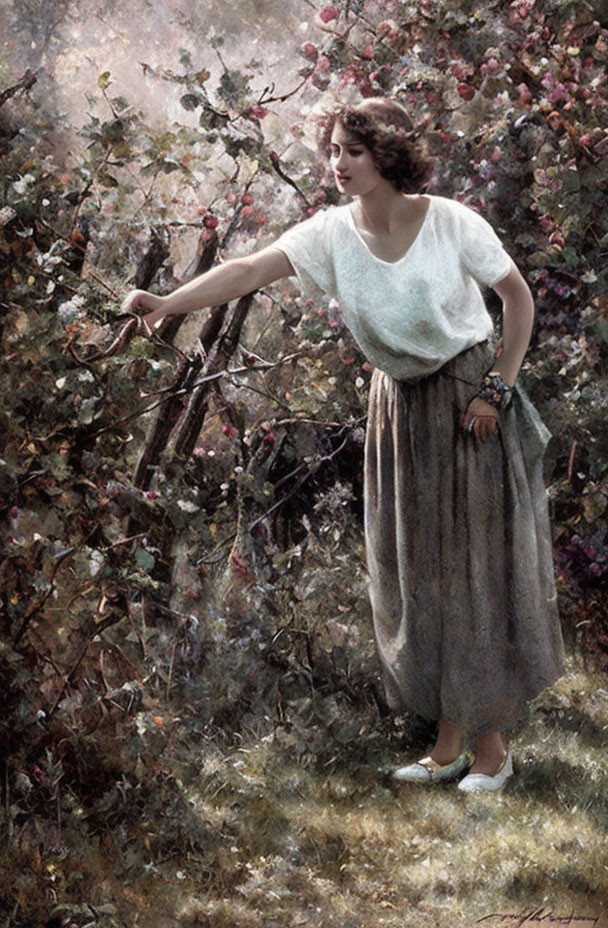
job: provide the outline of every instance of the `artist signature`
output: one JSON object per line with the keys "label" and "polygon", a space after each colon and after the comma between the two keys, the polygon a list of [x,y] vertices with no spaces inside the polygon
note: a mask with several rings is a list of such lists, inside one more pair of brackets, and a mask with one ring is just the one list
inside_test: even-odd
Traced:
{"label": "artist signature", "polygon": [[521,928],[525,926],[529,928],[536,928],[536,926],[552,926],[563,925],[572,928],[589,928],[597,925],[599,917],[586,916],[572,913],[568,916],[556,916],[552,910],[543,906],[533,910],[525,910],[517,914],[493,913],[478,919],[476,923],[482,923],[493,919],[497,924],[513,926],[513,928]]}

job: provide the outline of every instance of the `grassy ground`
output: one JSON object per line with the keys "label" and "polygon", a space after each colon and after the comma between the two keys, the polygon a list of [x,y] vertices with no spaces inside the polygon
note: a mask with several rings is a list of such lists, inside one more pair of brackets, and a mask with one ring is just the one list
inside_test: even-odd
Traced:
{"label": "grassy ground", "polygon": [[571,664],[568,673],[536,703],[529,725],[513,741],[517,772],[501,795],[463,796],[452,783],[434,787],[391,784],[384,771],[395,762],[416,758],[417,750],[398,757],[386,752],[373,730],[363,731],[357,740],[323,763],[309,763],[294,752],[295,739],[282,728],[226,753],[208,743],[201,755],[200,775],[184,787],[191,813],[205,823],[216,845],[210,858],[204,846],[138,883],[138,894],[157,896],[162,882],[164,915],[148,924],[234,928],[270,926],[339,926],[343,928],[423,928],[468,928],[486,916],[485,924],[500,924],[487,916],[544,909],[545,921],[575,914],[608,926],[608,765],[604,748],[608,723],[608,681]]}
{"label": "grassy ground", "polygon": [[[21,838],[22,876],[14,889],[14,916],[2,926],[22,925],[31,892],[45,882],[47,904],[27,925],[109,928],[331,928],[471,928],[474,924],[545,926],[575,914],[570,926],[608,926],[608,764],[604,750],[608,725],[608,681],[571,660],[566,675],[534,704],[529,724],[512,741],[517,772],[500,795],[464,795],[452,783],[435,786],[393,785],[387,772],[393,765],[417,758],[425,744],[409,742],[394,720],[378,723],[371,708],[351,719],[355,728],[339,729],[311,707],[306,727],[290,722],[288,711],[279,727],[253,720],[237,746],[222,745],[218,737],[195,738],[182,732],[162,749],[154,789],[101,800],[99,829],[90,813],[80,832],[75,824],[64,822],[63,849],[36,859],[28,857]],[[521,919],[536,909],[537,918]]]}

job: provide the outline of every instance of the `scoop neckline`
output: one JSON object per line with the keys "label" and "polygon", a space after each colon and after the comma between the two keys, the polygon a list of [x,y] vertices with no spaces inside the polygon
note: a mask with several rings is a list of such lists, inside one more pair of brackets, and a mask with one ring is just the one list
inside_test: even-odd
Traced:
{"label": "scoop neckline", "polygon": [[352,210],[352,202],[346,206],[348,216],[352,229],[360,242],[372,259],[377,262],[388,266],[396,266],[406,259],[420,238],[424,228],[426,226],[433,202],[433,197],[427,194],[422,195],[428,200],[428,204],[423,221],[415,237],[403,255],[394,261],[388,261],[379,257],[373,253],[363,238],[355,222]]}

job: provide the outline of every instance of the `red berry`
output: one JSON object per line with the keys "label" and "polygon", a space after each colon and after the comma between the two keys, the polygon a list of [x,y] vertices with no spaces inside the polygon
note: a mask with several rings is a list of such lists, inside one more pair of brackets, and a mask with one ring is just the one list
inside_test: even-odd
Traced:
{"label": "red berry", "polygon": [[338,18],[339,14],[338,10],[334,7],[328,6],[321,11],[319,15],[322,22],[327,23],[333,20]]}
{"label": "red berry", "polygon": [[470,85],[466,83],[462,82],[457,85],[458,92],[461,97],[466,100],[470,100],[475,94],[475,89]]}
{"label": "red berry", "polygon": [[247,205],[242,209],[241,214],[242,216],[246,217],[252,215],[254,212],[254,208],[251,206]]}
{"label": "red berry", "polygon": [[217,227],[219,221],[217,216],[210,212],[208,212],[205,216],[203,221],[205,226],[208,228],[213,228]]}
{"label": "red berry", "polygon": [[305,56],[313,60],[316,60],[318,53],[318,49],[313,43],[307,42],[302,47],[302,51]]}
{"label": "red berry", "polygon": [[250,194],[246,193],[242,195],[241,200],[242,203],[248,205],[253,203],[254,201],[253,197]]}

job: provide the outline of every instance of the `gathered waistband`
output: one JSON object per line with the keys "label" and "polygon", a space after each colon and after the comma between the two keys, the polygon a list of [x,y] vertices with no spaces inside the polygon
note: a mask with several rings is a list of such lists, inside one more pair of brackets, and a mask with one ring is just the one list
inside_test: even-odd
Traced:
{"label": "gathered waistband", "polygon": [[467,348],[447,361],[437,370],[419,377],[399,380],[399,384],[405,387],[430,381],[434,378],[445,376],[461,381],[475,387],[479,386],[482,376],[490,370],[495,358],[495,347],[493,339],[487,339]]}

